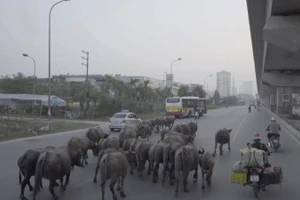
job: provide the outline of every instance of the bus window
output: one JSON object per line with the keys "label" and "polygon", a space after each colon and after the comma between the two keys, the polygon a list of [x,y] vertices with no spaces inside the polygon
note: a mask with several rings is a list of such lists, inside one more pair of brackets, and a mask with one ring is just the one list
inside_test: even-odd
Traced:
{"label": "bus window", "polygon": [[179,103],[180,101],[180,99],[178,98],[168,98],[167,101],[167,103]]}

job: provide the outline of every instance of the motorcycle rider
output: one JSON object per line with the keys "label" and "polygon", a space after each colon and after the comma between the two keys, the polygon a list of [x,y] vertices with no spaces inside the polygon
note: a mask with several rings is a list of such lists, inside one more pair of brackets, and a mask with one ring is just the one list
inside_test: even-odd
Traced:
{"label": "motorcycle rider", "polygon": [[[257,133],[253,135],[253,143],[251,145],[252,148],[256,148],[260,150],[262,150],[266,152],[269,157],[270,153],[270,152],[266,145],[263,143],[261,143],[261,137],[260,133]],[[264,167],[271,167],[271,165],[269,164],[267,156],[266,157],[266,163]]]}
{"label": "motorcycle rider", "polygon": [[[269,157],[270,153],[270,152],[266,145],[263,143],[261,143],[261,135],[258,133],[257,133],[253,135],[253,143],[251,145],[252,148],[258,148],[256,149],[262,150],[266,152]],[[266,155],[265,158],[265,162],[264,167],[266,168],[271,167],[271,166],[268,161],[268,157]],[[262,184],[262,191],[263,191],[267,190],[265,189],[265,185],[263,179],[261,178],[262,174],[260,174],[260,180]]]}
{"label": "motorcycle rider", "polygon": [[270,143],[270,139],[272,136],[276,136],[277,137],[279,142],[280,142],[280,135],[279,131],[281,131],[281,128],[278,122],[277,123],[274,117],[271,118],[271,123],[267,126],[266,131],[270,131],[269,132],[267,135],[269,143]]}

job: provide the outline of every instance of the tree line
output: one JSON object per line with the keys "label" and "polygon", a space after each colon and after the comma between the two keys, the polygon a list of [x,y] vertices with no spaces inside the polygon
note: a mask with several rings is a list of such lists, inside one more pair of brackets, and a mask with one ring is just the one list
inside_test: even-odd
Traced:
{"label": "tree line", "polygon": [[[97,84],[93,85],[89,83],[77,82],[64,82],[58,79],[52,78],[51,83],[51,94],[63,99],[68,102],[67,110],[72,111],[79,111],[86,117],[98,117],[109,116],[124,109],[127,109],[138,114],[145,113],[151,113],[165,110],[165,99],[171,96],[171,92],[169,88],[153,88],[149,87],[150,81],[141,82],[136,79],[131,79],[129,83],[123,82],[110,75],[105,75],[105,80],[98,85]],[[0,91],[1,93],[22,94],[32,94],[35,90],[35,94],[48,95],[48,83],[42,84],[37,83],[35,77],[28,76],[28,77],[21,73],[18,73],[10,76],[4,76],[1,78]],[[190,93],[187,86],[181,86],[178,92],[178,96],[191,96],[206,97],[202,87],[196,86]]]}

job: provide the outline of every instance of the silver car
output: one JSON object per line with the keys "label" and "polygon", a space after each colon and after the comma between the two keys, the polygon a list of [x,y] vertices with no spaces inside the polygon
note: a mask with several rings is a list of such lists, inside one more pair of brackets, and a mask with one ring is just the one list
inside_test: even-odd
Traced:
{"label": "silver car", "polygon": [[142,120],[135,114],[131,112],[119,112],[115,114],[109,119],[109,127],[110,131],[118,130],[122,129],[125,125],[126,122],[137,122]]}

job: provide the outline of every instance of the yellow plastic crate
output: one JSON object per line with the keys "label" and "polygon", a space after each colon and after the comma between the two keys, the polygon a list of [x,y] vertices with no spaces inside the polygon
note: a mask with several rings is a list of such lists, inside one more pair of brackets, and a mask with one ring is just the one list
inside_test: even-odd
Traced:
{"label": "yellow plastic crate", "polygon": [[247,183],[247,173],[243,173],[231,172],[231,182],[234,183],[243,184]]}

